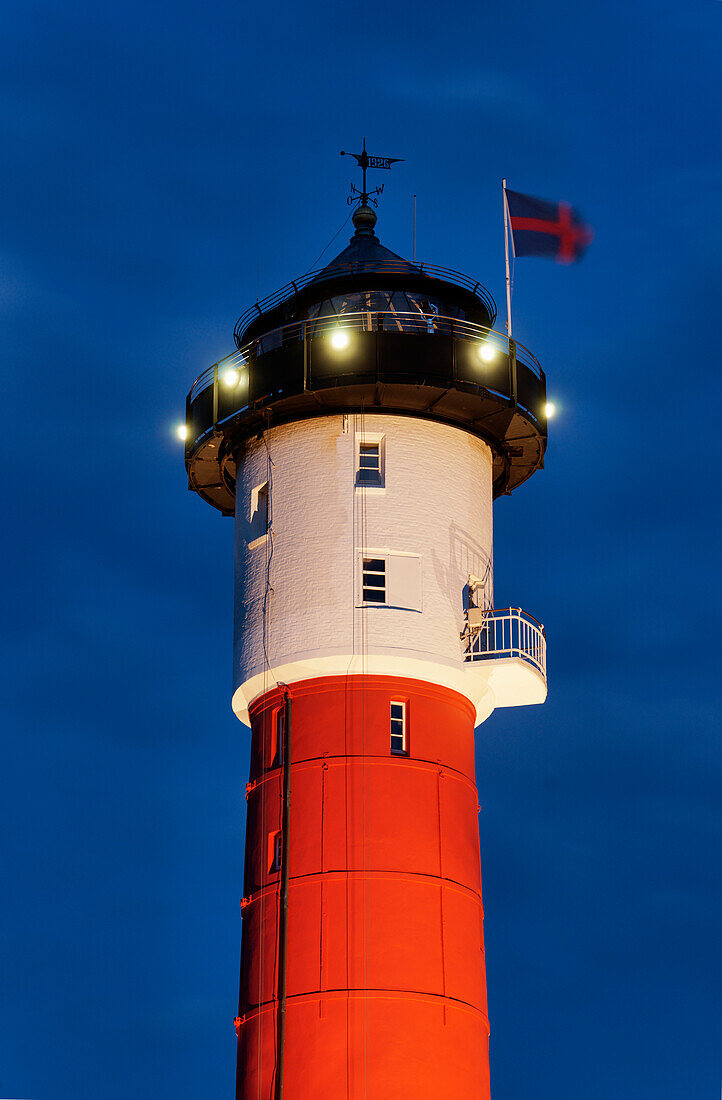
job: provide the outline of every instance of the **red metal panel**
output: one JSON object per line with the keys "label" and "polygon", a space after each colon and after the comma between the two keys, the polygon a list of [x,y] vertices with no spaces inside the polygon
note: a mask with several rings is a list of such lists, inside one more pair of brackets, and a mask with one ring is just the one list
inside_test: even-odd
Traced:
{"label": "red metal panel", "polygon": [[[284,1093],[290,1096],[441,1100],[488,1097],[488,1041],[473,737],[474,709],[463,696],[430,683],[385,676],[324,677],[291,686],[292,711],[287,1000]],[[274,688],[251,706],[252,743],[248,817],[239,1032],[238,1100],[273,1097],[276,1051],[279,877],[272,867],[273,835],[281,826],[281,769],[273,764],[276,710],[282,695]],[[389,703],[399,698],[408,700],[409,756],[390,753]]]}

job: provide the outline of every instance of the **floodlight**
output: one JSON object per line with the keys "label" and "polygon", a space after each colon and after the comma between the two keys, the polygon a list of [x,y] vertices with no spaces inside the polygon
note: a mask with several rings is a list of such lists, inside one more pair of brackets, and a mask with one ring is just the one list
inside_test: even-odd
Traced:
{"label": "floodlight", "polygon": [[339,350],[345,348],[349,342],[349,337],[347,332],[342,329],[337,329],[331,337],[331,343],[334,348]]}

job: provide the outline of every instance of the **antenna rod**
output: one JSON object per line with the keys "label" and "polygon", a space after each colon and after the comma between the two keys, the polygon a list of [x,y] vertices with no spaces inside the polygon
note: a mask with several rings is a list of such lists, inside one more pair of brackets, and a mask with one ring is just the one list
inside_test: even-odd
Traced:
{"label": "antenna rod", "polygon": [[368,157],[366,151],[365,136],[363,139],[363,160],[359,161],[362,167],[363,180],[362,185],[362,203],[367,204],[368,200],[366,177],[366,174],[368,166]]}
{"label": "antenna rod", "polygon": [[509,257],[508,232],[508,207],[506,197],[506,177],[502,181],[504,217],[504,233],[505,255],[506,279],[507,319],[506,326],[508,339],[511,339],[512,335],[511,312],[511,297],[510,274]]}
{"label": "antenna rod", "polygon": [[412,256],[414,262],[416,259],[416,208],[417,197],[414,193],[413,200],[413,245]]}

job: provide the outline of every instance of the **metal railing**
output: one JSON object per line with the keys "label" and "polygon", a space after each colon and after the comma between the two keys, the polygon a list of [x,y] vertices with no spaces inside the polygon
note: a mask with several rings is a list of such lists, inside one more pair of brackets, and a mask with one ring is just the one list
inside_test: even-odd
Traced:
{"label": "metal railing", "polygon": [[249,355],[249,349],[247,348],[230,354],[205,370],[193,383],[188,398],[191,403],[197,397],[199,393],[212,384],[216,389],[220,383],[224,384],[225,379],[231,379],[233,372],[239,372],[246,366]]}
{"label": "metal railing", "polygon": [[207,369],[194,382],[189,395],[191,403],[204,388],[229,376],[229,372],[241,371],[246,362],[278,348],[307,339],[337,339],[340,333],[369,332],[403,332],[418,335],[447,335],[479,344],[481,380],[485,363],[491,366],[500,356],[508,357],[513,353],[517,361],[529,369],[535,377],[541,378],[543,373],[540,365],[532,353],[517,341],[512,341],[504,334],[469,321],[432,314],[433,313],[387,311],[367,311],[327,316],[290,323],[258,337]]}
{"label": "metal railing", "polygon": [[484,611],[480,626],[467,626],[462,636],[465,642],[464,661],[495,660],[514,657],[519,658],[537,669],[546,681],[546,638],[544,628],[536,619],[517,608]]}
{"label": "metal railing", "polygon": [[236,324],[234,334],[237,346],[241,346],[245,331],[252,322],[265,313],[289,300],[311,283],[321,285],[328,280],[336,280],[343,276],[360,274],[419,275],[458,285],[468,290],[479,299],[493,322],[496,317],[496,305],[492,296],[480,282],[461,273],[425,262],[411,263],[404,261],[392,261],[374,260],[370,261],[358,261],[348,264],[313,270],[294,280],[249,308],[241,315]]}

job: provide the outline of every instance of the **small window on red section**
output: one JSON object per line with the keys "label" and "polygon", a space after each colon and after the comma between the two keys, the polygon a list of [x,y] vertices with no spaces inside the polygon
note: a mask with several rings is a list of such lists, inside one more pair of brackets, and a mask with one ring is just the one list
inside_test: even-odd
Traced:
{"label": "small window on red section", "polygon": [[407,705],[405,701],[391,701],[390,706],[390,752],[395,755],[408,755],[407,714]]}
{"label": "small window on red section", "polygon": [[271,734],[272,740],[272,745],[271,768],[283,767],[284,759],[285,729],[285,705],[281,704],[276,710],[273,716],[273,722]]}
{"label": "small window on red section", "polygon": [[269,833],[269,872],[271,874],[280,872],[282,859],[282,835],[281,831],[277,831]]}

